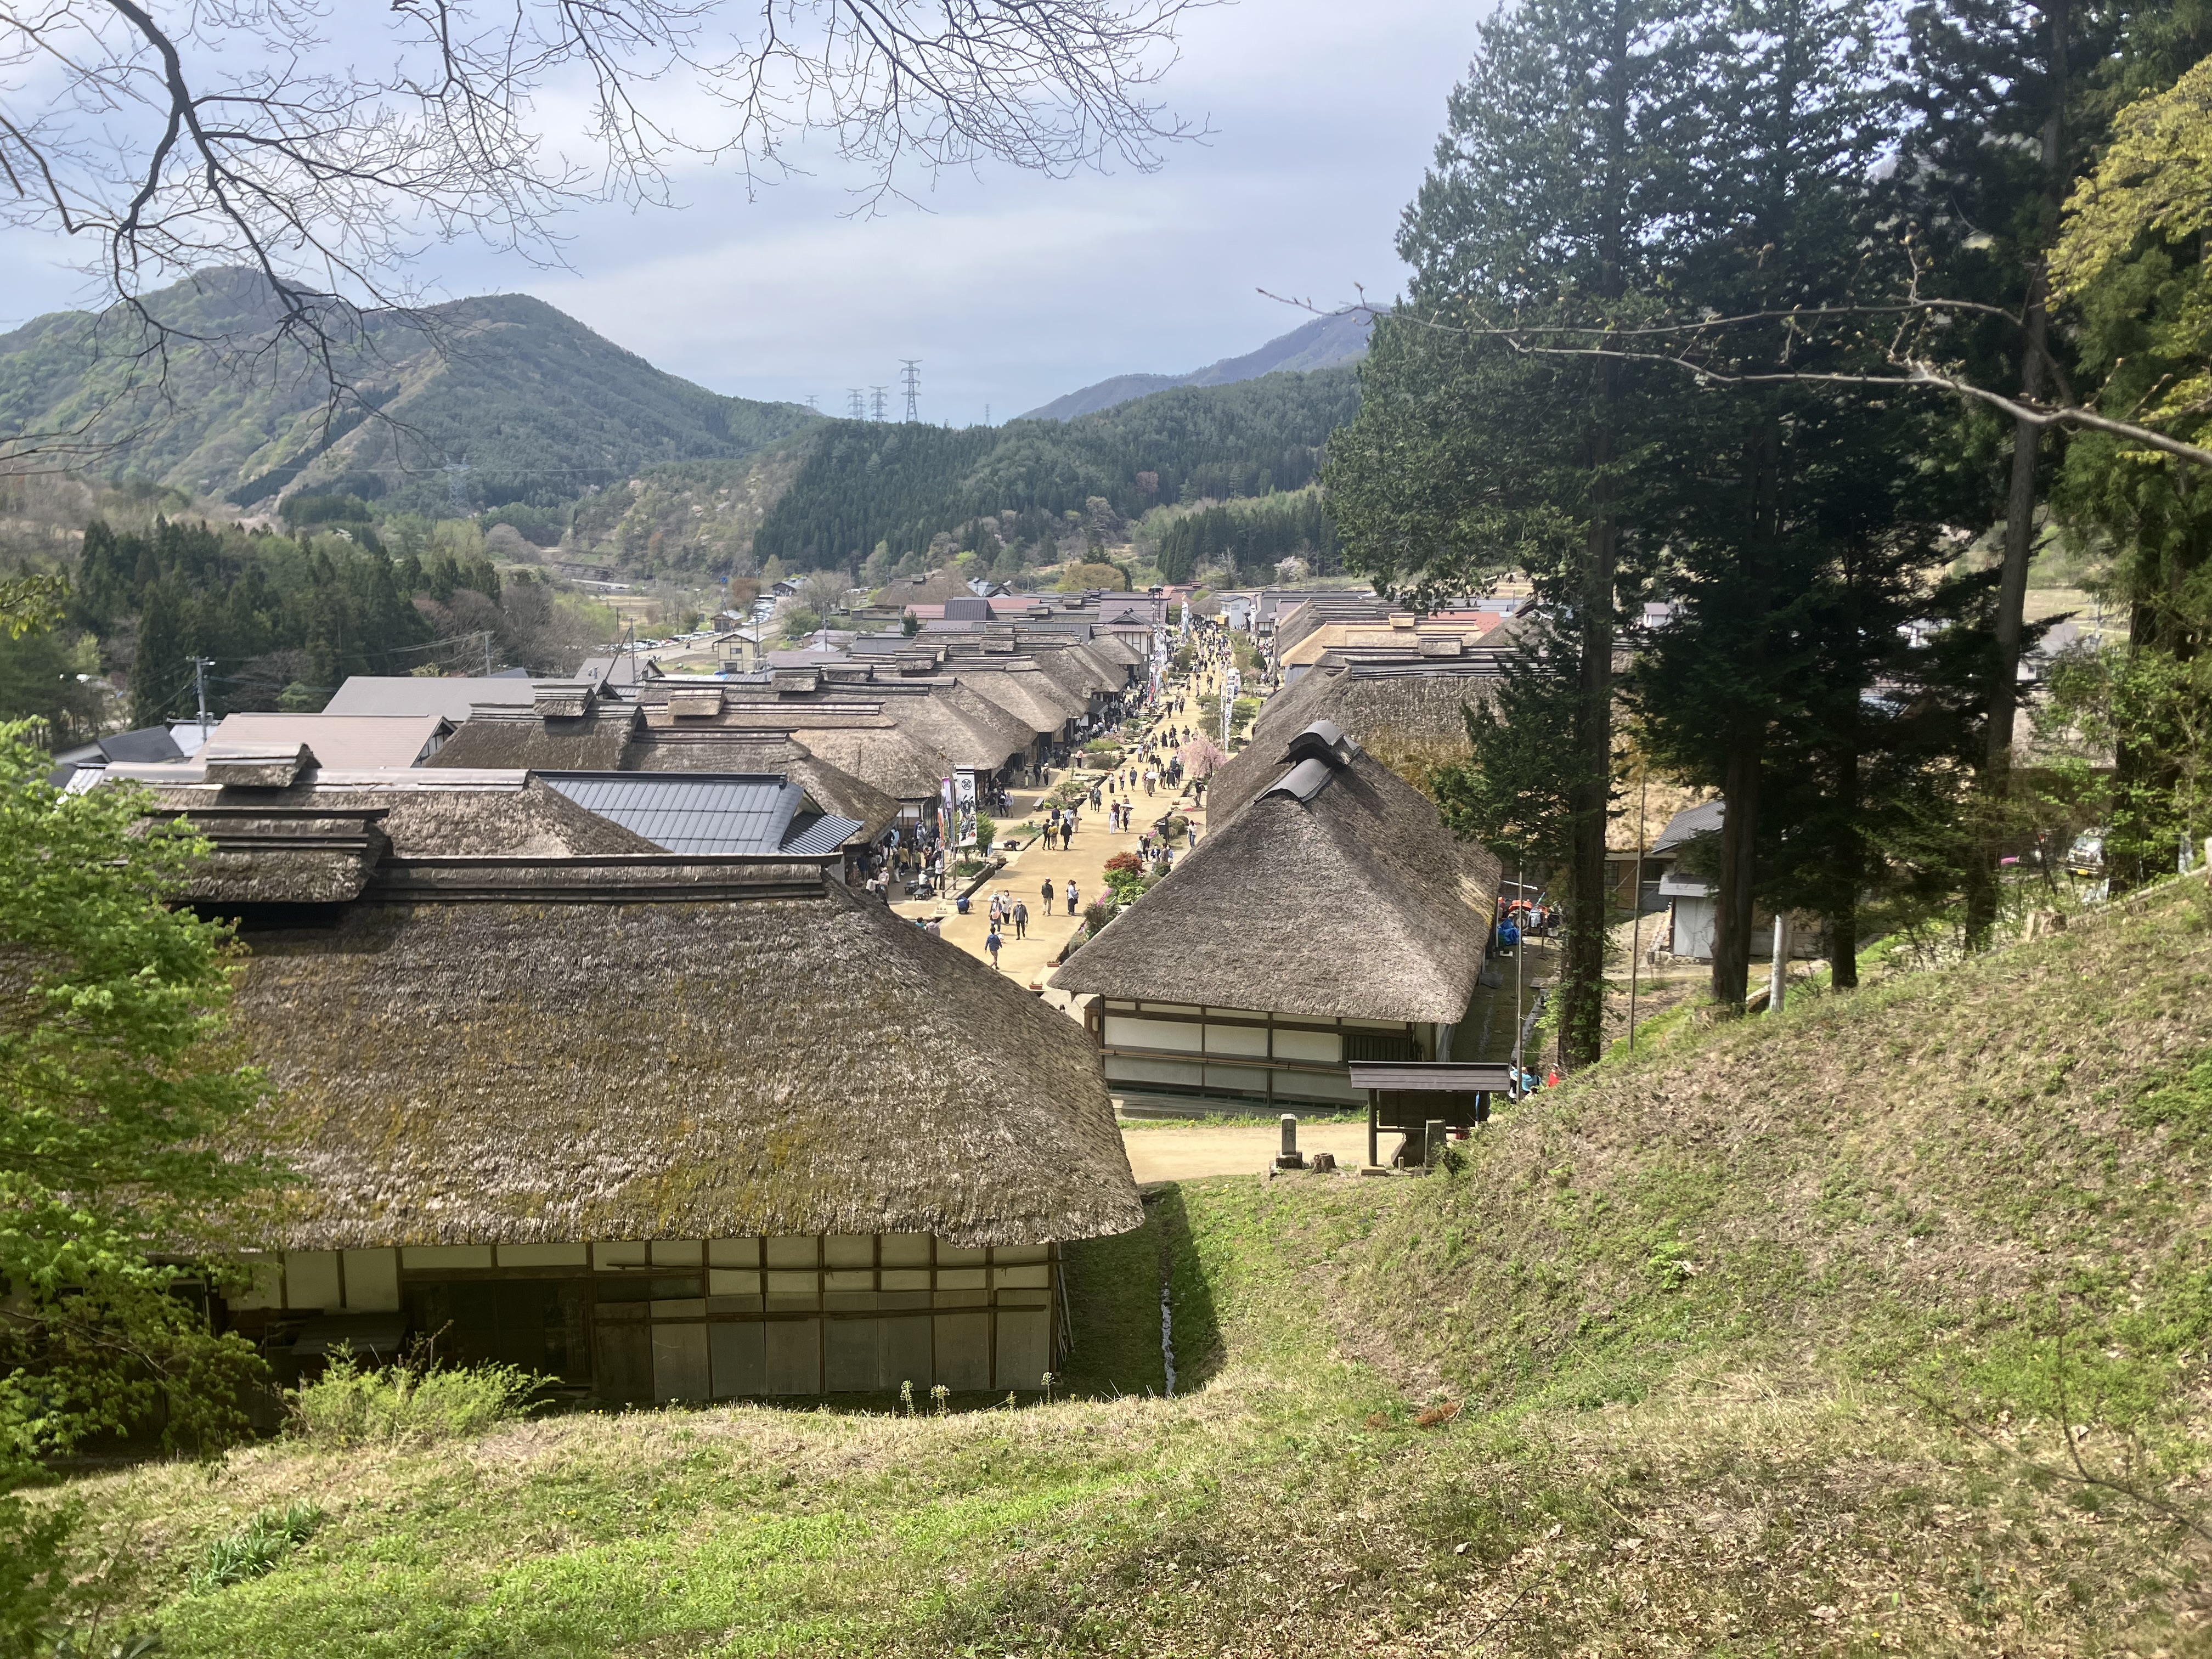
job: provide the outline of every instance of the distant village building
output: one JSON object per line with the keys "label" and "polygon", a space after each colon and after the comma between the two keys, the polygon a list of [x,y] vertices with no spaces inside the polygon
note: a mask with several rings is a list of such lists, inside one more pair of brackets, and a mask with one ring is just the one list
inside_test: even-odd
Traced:
{"label": "distant village building", "polygon": [[216,749],[191,768],[110,767],[154,788],[156,811],[185,816],[216,847],[189,898],[238,921],[251,952],[234,1004],[234,1029],[273,1083],[273,1105],[245,1142],[301,1172],[251,1294],[216,1312],[290,1374],[347,1346],[384,1354],[413,1336],[434,1337],[441,1358],[524,1365],[610,1403],[896,1390],[1036,1389],[1068,1340],[1060,1248],[1139,1225],[1141,1210],[1093,1049],[1080,1029],[982,964],[826,878],[836,827],[794,810],[786,780],[715,781],[720,796],[682,801],[677,775],[568,779],[446,767],[337,774],[307,748]]}
{"label": "distant village building", "polygon": [[[1718,837],[1725,818],[1725,802],[1716,799],[1675,812],[1655,840],[1644,864],[1646,871],[1657,871],[1656,895],[1665,904],[1667,919],[1650,946],[1655,952],[1692,962],[1708,962],[1712,958],[1718,914],[1718,886],[1705,874],[1706,864],[1692,855],[1694,844]],[[1789,955],[1801,959],[1821,955],[1823,927],[1819,918],[1797,912],[1790,919]],[[1750,955],[1755,959],[1771,960],[1773,955],[1773,915],[1769,910],[1754,908]]]}

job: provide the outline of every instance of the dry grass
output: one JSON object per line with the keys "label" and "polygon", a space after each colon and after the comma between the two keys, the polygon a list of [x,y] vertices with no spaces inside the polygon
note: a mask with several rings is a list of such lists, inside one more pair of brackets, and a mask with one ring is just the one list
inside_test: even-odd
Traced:
{"label": "dry grass", "polygon": [[[1148,1226],[1075,1263],[1083,1381],[1106,1398],[936,1418],[737,1407],[538,1421],[415,1452],[249,1449],[215,1469],[156,1466],[76,1483],[126,1571],[113,1585],[125,1619],[159,1622],[173,1654],[1572,1655],[2212,1655],[2196,1499],[2212,1414],[2206,1176],[2212,939],[2178,891],[2148,908],[1993,959],[1826,1000],[1599,1071],[1496,1123],[1467,1170],[1427,1180],[1304,1176],[1170,1187],[1148,1205]],[[303,1500],[331,1518],[264,1578],[203,1594],[186,1583],[209,1539]],[[1162,1401],[1128,1382],[1156,1359],[1158,1273],[1171,1267],[1182,1397]]]}

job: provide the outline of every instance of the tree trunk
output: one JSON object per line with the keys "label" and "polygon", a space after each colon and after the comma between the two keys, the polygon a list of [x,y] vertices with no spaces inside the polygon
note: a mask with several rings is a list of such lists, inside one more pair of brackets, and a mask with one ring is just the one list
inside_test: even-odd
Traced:
{"label": "tree trunk", "polygon": [[1863,848],[1860,833],[1859,743],[1856,714],[1848,727],[1848,736],[1837,758],[1834,788],[1838,817],[1845,830],[1835,850],[1826,920],[1832,988],[1840,991],[1858,988],[1856,954],[1858,940],[1856,907],[1863,880]]}
{"label": "tree trunk", "polygon": [[[2005,833],[2002,803],[2008,796],[2016,720],[2025,596],[2033,550],[2041,428],[2016,420],[2007,501],[2005,544],[1998,595],[1984,772],[1984,819],[1969,869],[1966,892],[1966,929],[1969,949],[1986,948],[1997,911],[1997,874]],[[2051,100],[2041,136],[2040,161],[2044,185],[2042,240],[2045,246],[2055,234],[2063,202],[2063,119],[2069,69],[2069,0],[2045,0],[2045,11],[2051,38]],[[2024,301],[2021,385],[2022,398],[2033,402],[2043,398],[2048,377],[2047,285],[2044,256],[2038,253]]]}
{"label": "tree trunk", "polygon": [[[1607,837],[1611,788],[1613,714],[1613,587],[1617,561],[1617,531],[1603,501],[1585,540],[1583,592],[1577,608],[1580,684],[1576,713],[1575,753],[1568,796],[1572,822],[1568,890],[1568,931],[1561,977],[1560,1060],[1566,1069],[1595,1063],[1602,1053],[1605,947],[1607,924]],[[1601,421],[1591,436],[1592,465],[1602,468],[1613,460],[1613,432]],[[1610,408],[1610,384],[1601,390],[1601,408]],[[1613,371],[1609,364],[1601,373],[1608,383]]]}
{"label": "tree trunk", "polygon": [[1729,749],[1723,787],[1724,815],[1722,830],[1718,908],[1715,929],[1711,985],[1713,1000],[1741,1012],[1746,1000],[1755,907],[1756,848],[1763,735],[1740,738]]}
{"label": "tree trunk", "polygon": [[[1571,818],[1568,891],[1568,933],[1560,981],[1559,1060],[1565,1070],[1597,1061],[1602,1051],[1605,943],[1607,933],[1606,836],[1613,758],[1613,654],[1618,538],[1608,471],[1616,459],[1620,366],[1606,361],[1595,370],[1583,461],[1592,477],[1590,514],[1576,599],[1581,674],[1568,801]],[[1623,260],[1627,203],[1622,180],[1629,161],[1626,114],[1632,74],[1631,7],[1614,6],[1607,62],[1597,291],[1606,301],[1618,300],[1624,289]]]}

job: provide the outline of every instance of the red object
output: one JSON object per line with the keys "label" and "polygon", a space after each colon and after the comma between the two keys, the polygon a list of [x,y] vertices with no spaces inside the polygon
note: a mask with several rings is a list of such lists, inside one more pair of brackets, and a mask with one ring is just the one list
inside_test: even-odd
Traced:
{"label": "red object", "polygon": [[1545,1087],[1557,1087],[1560,1083],[1561,1079],[1558,1071],[1554,1068],[1548,1072],[1545,1082]]}

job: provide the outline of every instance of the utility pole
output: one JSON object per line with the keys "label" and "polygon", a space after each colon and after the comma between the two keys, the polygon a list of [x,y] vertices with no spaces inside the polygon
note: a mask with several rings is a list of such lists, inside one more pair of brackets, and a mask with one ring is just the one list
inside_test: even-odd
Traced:
{"label": "utility pole", "polygon": [[879,422],[885,421],[887,410],[886,395],[889,389],[885,386],[879,386],[871,388],[872,395],[872,419]]}
{"label": "utility pole", "polygon": [[1638,858],[1632,884],[1632,908],[1631,1002],[1627,1037],[1628,1051],[1633,1053],[1636,1023],[1638,972],[1640,962],[1641,871],[1648,849],[1646,836],[1646,811],[1648,801],[1648,769],[1639,758],[1639,796],[1638,836]]}
{"label": "utility pole", "polygon": [[191,659],[194,669],[198,724],[199,727],[201,748],[204,750],[209,736],[209,714],[206,688],[206,671],[214,665],[212,659],[197,656]]}
{"label": "utility pole", "polygon": [[[1523,975],[1522,972],[1527,941],[1524,925],[1516,920],[1516,938],[1515,946],[1516,974],[1516,1008],[1512,1060],[1517,1080],[1522,1060],[1523,1030]],[[1522,896],[1522,863],[1516,858],[1513,901],[1517,902]],[[1519,914],[1510,902],[1508,914],[1509,920],[1515,919]]]}
{"label": "utility pole", "polygon": [[902,360],[904,396],[904,422],[910,424],[918,422],[919,373],[921,360]]}
{"label": "utility pole", "polygon": [[1782,1011],[1786,983],[1786,963],[1790,941],[1790,926],[1787,909],[1778,910],[1774,919],[1768,1012],[1775,1015]]}
{"label": "utility pole", "polygon": [[483,635],[484,661],[484,678],[490,678],[493,673],[493,634],[487,629]]}

